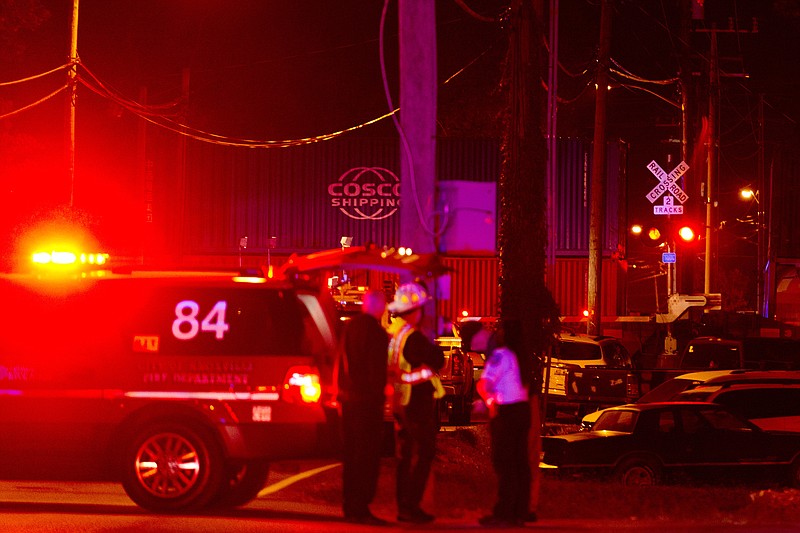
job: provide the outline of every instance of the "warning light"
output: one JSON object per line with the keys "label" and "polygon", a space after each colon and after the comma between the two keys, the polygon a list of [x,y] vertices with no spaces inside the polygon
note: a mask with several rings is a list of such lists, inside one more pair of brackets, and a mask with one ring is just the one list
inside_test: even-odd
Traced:
{"label": "warning light", "polygon": [[466,317],[469,316],[469,311],[465,309],[461,311],[461,315],[462,317]]}
{"label": "warning light", "polygon": [[44,251],[35,252],[32,256],[32,262],[39,265],[79,266],[77,265],[90,266],[101,266],[107,263],[109,255],[105,253],[82,253],[78,254],[70,251],[56,250],[46,252]]}
{"label": "warning light", "polygon": [[679,229],[678,234],[681,239],[685,242],[691,242],[695,240],[696,236],[695,232],[690,226],[684,226]]}
{"label": "warning light", "polygon": [[585,310],[582,312],[583,316],[588,318],[589,314],[589,311],[587,310]]}

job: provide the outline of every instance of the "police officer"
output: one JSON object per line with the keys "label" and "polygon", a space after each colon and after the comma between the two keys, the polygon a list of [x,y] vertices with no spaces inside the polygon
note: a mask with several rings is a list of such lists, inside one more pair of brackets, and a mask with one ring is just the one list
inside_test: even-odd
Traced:
{"label": "police officer", "polygon": [[397,467],[396,494],[399,521],[420,524],[428,523],[434,520],[434,516],[422,510],[420,506],[435,454],[435,442],[438,429],[436,417],[436,400],[445,394],[436,372],[444,365],[444,354],[420,329],[425,305],[430,299],[426,289],[418,283],[406,283],[397,288],[394,299],[389,305],[389,310],[396,318],[390,327],[392,338],[389,344],[389,373],[394,385],[393,403],[397,430],[396,436],[399,459]]}
{"label": "police officer", "polygon": [[490,419],[489,425],[492,451],[492,461],[498,480],[498,494],[492,513],[479,519],[480,524],[487,527],[503,527],[522,526],[525,521],[535,520],[528,511],[530,494],[531,474],[528,453],[528,434],[530,427],[530,414],[529,395],[517,352],[508,345],[500,346],[495,334],[482,327],[468,342],[472,350],[486,354],[487,358],[480,380],[476,384],[477,391],[488,408]]}

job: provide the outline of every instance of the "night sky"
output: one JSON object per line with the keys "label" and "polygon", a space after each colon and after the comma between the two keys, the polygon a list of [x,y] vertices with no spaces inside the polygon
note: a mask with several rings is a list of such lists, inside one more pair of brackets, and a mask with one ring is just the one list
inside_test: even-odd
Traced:
{"label": "night sky", "polygon": [[[107,84],[133,100],[145,86],[149,104],[172,102],[181,96],[181,78],[185,68],[189,76],[189,101],[183,111],[191,126],[214,133],[254,139],[288,139],[332,132],[376,118],[387,111],[379,65],[378,31],[383,1],[367,0],[273,2],[262,0],[108,0],[84,0],[80,6],[78,49],[83,64]],[[788,0],[706,0],[706,20],[695,25],[726,27],[731,16],[741,29],[752,29],[751,17],[759,16],[759,33],[720,35],[720,54],[731,60],[720,67],[729,72],[747,72],[751,79],[724,78],[722,119],[731,118],[731,129],[759,92],[766,92],[771,116],[783,136],[798,117],[797,93],[800,65],[795,59],[800,3]],[[465,72],[439,91],[443,134],[462,133],[472,120],[478,136],[485,132],[485,122],[468,116],[496,93],[502,61],[504,24],[477,21],[451,0],[437,1],[440,81],[466,66]],[[670,79],[677,74],[678,21],[676,0],[621,0],[616,3],[612,55],[620,66],[645,79]],[[593,100],[585,71],[592,63],[597,41],[599,2],[584,0],[561,1],[559,96],[562,100],[560,122],[562,136],[591,136]],[[48,14],[40,26],[8,37],[19,46],[19,53],[3,53],[0,58],[4,80],[25,76],[63,64],[68,52],[71,1],[62,0],[4,0],[20,6],[41,4]],[[676,110],[651,94],[620,85],[611,92],[609,115],[609,135],[633,138],[664,139],[675,132],[664,131],[664,125],[676,121]],[[396,2],[388,10],[385,51],[389,81],[397,101]],[[81,89],[80,113],[120,115],[120,110]],[[701,76],[708,57],[708,34],[693,33],[692,43],[696,56],[693,66]],[[494,0],[476,0],[466,4],[484,16],[496,17],[508,3]],[[27,103],[35,91],[3,91],[0,98]],[[675,88],[644,85],[663,97],[677,101]],[[44,117],[33,114],[15,120],[15,126],[26,127]],[[379,136],[390,131],[386,120],[368,133]]]}
{"label": "night sky", "polygon": [[[278,2],[262,0],[83,0],[80,5],[78,48],[83,66],[127,99],[138,100],[145,88],[149,105],[177,102],[172,118],[213,134],[261,140],[293,139],[330,133],[369,121],[388,112],[380,71],[378,37],[383,2],[372,0],[297,0]],[[752,181],[757,143],[756,105],[759,93],[766,94],[766,141],[771,145],[796,141],[800,108],[797,101],[800,65],[796,58],[800,25],[800,2],[793,0],[706,0],[706,20],[695,22],[695,28],[728,27],[730,16],[736,29],[752,30],[752,17],[758,17],[758,33],[720,34],[721,67],[726,74],[749,74],[751,78],[727,77],[722,78],[720,198],[727,198]],[[461,74],[439,90],[440,136],[497,136],[501,126],[496,118],[506,25],[476,20],[453,0],[437,1],[439,79],[443,81],[459,70]],[[665,166],[677,153],[679,111],[664,100],[679,101],[676,87],[637,83],[613,75],[615,82],[609,98],[608,136],[630,142],[632,158],[629,179],[648,188],[655,183],[642,164],[655,158]],[[612,56],[618,66],[646,80],[666,80],[677,76],[678,21],[676,0],[618,0],[613,26]],[[559,135],[591,139],[594,103],[590,72],[598,40],[599,2],[595,0],[562,0],[560,10]],[[0,60],[1,82],[27,76],[62,65],[68,56],[71,2],[67,0],[2,0],[16,32],[4,31]],[[64,99],[58,96],[36,108],[0,122],[0,155],[5,189],[41,191],[41,179],[63,167]],[[119,105],[78,86],[79,168],[120,168],[129,164],[139,120]],[[0,109],[8,111],[32,102],[64,83],[61,74],[18,86],[0,87]],[[394,101],[398,101],[396,2],[388,9],[385,52],[388,79]],[[709,53],[708,33],[692,33],[693,69],[701,88]],[[465,3],[485,17],[497,18],[508,2],[492,0],[472,0]],[[354,133],[380,137],[394,134],[390,119]],[[15,24],[13,14],[40,14],[41,24]],[[183,72],[188,72],[188,100],[181,100]],[[697,106],[703,106],[702,90],[697,88]]]}

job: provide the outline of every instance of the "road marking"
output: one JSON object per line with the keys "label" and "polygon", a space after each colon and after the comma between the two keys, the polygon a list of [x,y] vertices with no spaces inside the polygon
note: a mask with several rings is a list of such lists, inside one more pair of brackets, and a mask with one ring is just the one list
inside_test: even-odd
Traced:
{"label": "road marking", "polygon": [[273,494],[295,483],[336,467],[341,466],[342,463],[335,463],[302,472],[284,479],[276,483],[267,486],[259,492],[258,497],[260,497]]}

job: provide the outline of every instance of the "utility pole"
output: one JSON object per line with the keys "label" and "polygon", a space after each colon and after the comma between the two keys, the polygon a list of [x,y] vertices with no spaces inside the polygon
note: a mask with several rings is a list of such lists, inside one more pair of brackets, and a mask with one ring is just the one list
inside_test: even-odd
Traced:
{"label": "utility pole", "polygon": [[557,220],[556,194],[558,178],[558,168],[557,149],[558,145],[557,122],[558,101],[557,96],[558,74],[558,46],[559,0],[549,0],[549,28],[548,39],[549,43],[547,97],[547,134],[548,152],[547,175],[547,209],[548,235],[546,253],[546,260],[547,286],[552,292],[554,288],[554,275],[556,262]]}
{"label": "utility pole", "polygon": [[596,78],[596,97],[591,184],[588,275],[588,309],[587,334],[600,335],[602,331],[601,285],[605,192],[606,170],[606,115],[609,74],[611,31],[612,0],[602,0],[601,9],[599,48]]}
{"label": "utility pole", "polygon": [[717,32],[711,31],[711,42],[709,76],[709,98],[708,121],[709,130],[708,141],[707,180],[705,186],[706,218],[705,229],[705,256],[704,279],[704,294],[711,294],[711,279],[712,253],[715,248],[712,244],[712,240],[715,240],[715,234],[713,230],[713,212],[716,201],[713,188],[716,184],[718,149],[719,145],[717,121],[717,112],[719,100],[719,77]]}
{"label": "utility pole", "polygon": [[[690,31],[692,14],[691,5],[691,0],[681,0],[681,21],[679,38],[680,46],[680,67],[679,78],[681,101],[681,137],[680,141],[681,151],[680,161],[689,162],[691,155],[688,150],[692,142],[690,138],[691,134],[690,89],[692,85],[691,50],[690,43],[691,35]],[[695,293],[694,282],[694,272],[695,258],[686,256],[682,258],[680,269],[680,280],[677,291],[684,294],[691,294]],[[690,182],[696,182],[692,178],[697,170],[695,169],[685,178],[684,189],[690,192],[695,197],[701,197]],[[699,204],[695,203],[696,207],[689,207],[690,216],[698,217],[700,210]],[[675,277],[678,277],[677,268]]]}
{"label": "utility pole", "polygon": [[435,252],[433,219],[435,183],[437,80],[435,3],[428,0],[400,0],[398,4],[400,80],[401,165],[400,163],[402,185],[400,214],[401,218],[401,245],[420,252],[429,253]]}
{"label": "utility pole", "polygon": [[759,96],[758,111],[758,136],[757,184],[756,201],[757,215],[756,219],[757,227],[757,258],[756,265],[757,269],[756,306],[756,314],[763,316],[769,316],[765,285],[765,273],[768,263],[765,257],[765,220],[764,212],[765,206],[765,181],[765,134],[764,111],[764,96],[762,92]]}
{"label": "utility pole", "polygon": [[73,5],[71,21],[71,34],[68,77],[69,97],[69,136],[68,159],[68,169],[70,186],[69,201],[69,206],[71,209],[74,205],[75,173],[76,117],[77,79],[77,67],[78,61],[77,46],[78,28],[79,0],[73,0]]}
{"label": "utility pole", "polygon": [[[694,30],[700,33],[709,33],[710,37],[709,80],[708,103],[708,136],[707,147],[708,151],[707,172],[707,180],[704,186],[703,194],[706,204],[705,251],[704,294],[711,294],[711,280],[712,268],[716,262],[715,254],[717,237],[713,230],[714,222],[714,211],[717,206],[717,200],[715,196],[715,190],[718,180],[719,138],[719,127],[720,73],[718,42],[718,34],[722,33],[737,34],[757,33],[757,20],[753,19],[753,30],[742,29],[734,25],[732,18],[728,29],[722,29],[713,24],[711,29],[702,29]],[[725,72],[724,77],[745,77],[744,73]]]}

